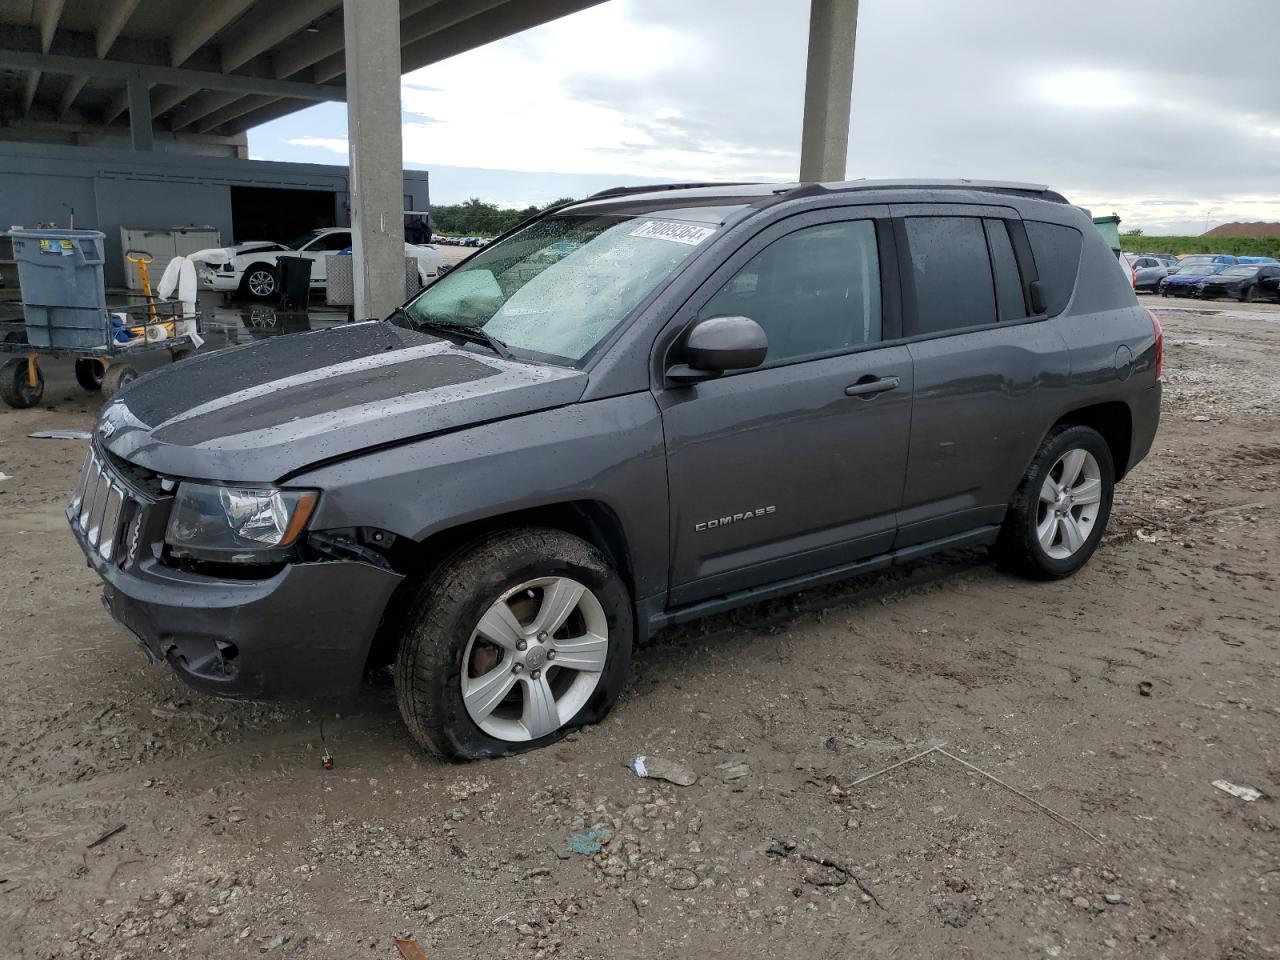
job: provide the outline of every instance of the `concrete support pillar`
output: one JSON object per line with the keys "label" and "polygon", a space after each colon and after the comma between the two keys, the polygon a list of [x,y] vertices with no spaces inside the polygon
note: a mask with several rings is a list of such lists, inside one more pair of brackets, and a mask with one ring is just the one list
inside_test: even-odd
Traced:
{"label": "concrete support pillar", "polygon": [[400,0],[344,0],[345,50],[354,270],[355,315],[358,319],[388,316],[405,298],[403,214],[403,175],[400,84]]}
{"label": "concrete support pillar", "polygon": [[135,151],[153,151],[154,141],[150,100],[150,83],[139,77],[132,77],[127,82],[127,88],[132,146]]}
{"label": "concrete support pillar", "polygon": [[840,181],[845,180],[858,5],[858,0],[811,0],[811,7],[799,181]]}

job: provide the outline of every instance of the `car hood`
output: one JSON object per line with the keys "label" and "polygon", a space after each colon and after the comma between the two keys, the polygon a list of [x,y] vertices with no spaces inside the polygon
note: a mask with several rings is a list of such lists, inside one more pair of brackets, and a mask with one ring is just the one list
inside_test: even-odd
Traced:
{"label": "car hood", "polygon": [[199,356],[139,378],[105,408],[97,429],[99,441],[113,454],[152,471],[176,477],[243,482],[273,482],[309,466],[374,448],[575,402],[585,390],[587,375],[571,369],[503,359],[380,320],[276,337]]}
{"label": "car hood", "polygon": [[250,252],[277,251],[286,251],[286,247],[276,242],[266,241],[256,241],[225,247],[203,249],[187,256],[194,262],[217,263],[225,262]]}

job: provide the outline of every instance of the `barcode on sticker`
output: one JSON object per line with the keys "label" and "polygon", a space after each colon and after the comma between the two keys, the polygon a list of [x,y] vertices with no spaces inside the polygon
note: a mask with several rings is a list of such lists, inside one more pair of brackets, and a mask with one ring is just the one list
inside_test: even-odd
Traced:
{"label": "barcode on sticker", "polygon": [[666,240],[691,245],[698,245],[715,232],[715,228],[672,222],[648,220],[640,224],[630,235],[636,237],[646,237]]}

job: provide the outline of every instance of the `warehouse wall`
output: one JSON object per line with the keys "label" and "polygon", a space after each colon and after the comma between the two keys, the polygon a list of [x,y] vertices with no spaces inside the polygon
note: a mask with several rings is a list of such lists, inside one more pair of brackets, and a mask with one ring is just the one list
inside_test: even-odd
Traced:
{"label": "warehouse wall", "polygon": [[[184,226],[210,226],[220,231],[224,244],[233,241],[230,187],[243,186],[329,191],[334,195],[336,224],[349,224],[347,168],[332,165],[275,163],[211,157],[148,154],[57,145],[0,143],[0,231],[13,225],[32,226],[41,221],[67,226],[70,206],[75,208],[76,227],[100,230],[106,235],[105,279],[109,286],[123,286],[126,277],[119,228],[168,229]],[[429,208],[428,174],[424,171],[405,171],[405,194],[408,209]]]}

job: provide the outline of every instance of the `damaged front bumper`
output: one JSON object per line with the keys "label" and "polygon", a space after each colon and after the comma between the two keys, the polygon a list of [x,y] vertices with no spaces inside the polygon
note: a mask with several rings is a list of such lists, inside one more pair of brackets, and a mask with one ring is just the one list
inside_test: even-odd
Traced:
{"label": "damaged front bumper", "polygon": [[67,511],[70,526],[89,564],[104,581],[104,604],[111,616],[139,641],[152,658],[165,660],[185,681],[198,688],[224,696],[312,696],[349,692],[359,684],[375,634],[392,594],[403,578],[399,573],[358,560],[340,559],[287,563],[256,578],[223,577],[174,568],[163,561],[163,534],[171,501],[133,483],[128,475],[96,450],[90,454],[81,483]]}

